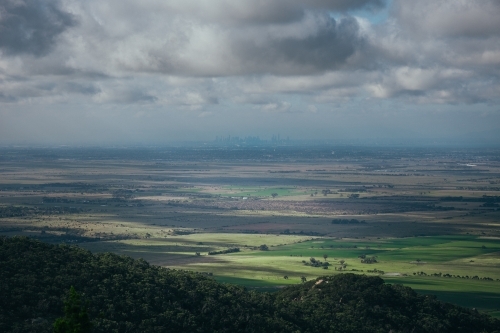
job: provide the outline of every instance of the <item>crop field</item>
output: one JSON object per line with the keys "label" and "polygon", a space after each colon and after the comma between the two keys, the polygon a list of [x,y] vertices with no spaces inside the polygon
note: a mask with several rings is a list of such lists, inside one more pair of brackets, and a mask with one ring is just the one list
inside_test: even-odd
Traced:
{"label": "crop field", "polygon": [[349,147],[209,147],[205,148],[97,149],[0,149],[0,234],[10,236],[28,236],[48,242],[73,244],[96,252],[109,251],[146,260],[153,264],[212,275],[217,280],[265,290],[271,290],[321,276],[346,272],[380,276],[388,283],[400,283],[447,301],[479,309],[500,318],[500,151],[492,149],[382,148]]}

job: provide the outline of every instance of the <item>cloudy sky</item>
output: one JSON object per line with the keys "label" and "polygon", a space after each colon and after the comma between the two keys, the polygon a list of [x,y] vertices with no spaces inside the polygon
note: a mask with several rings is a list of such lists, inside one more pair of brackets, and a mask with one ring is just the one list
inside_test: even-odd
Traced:
{"label": "cloudy sky", "polygon": [[258,136],[267,140],[274,134],[297,139],[384,143],[425,142],[446,143],[455,142],[500,143],[500,0],[488,0],[154,0],[0,0],[0,144],[158,144],[187,140],[214,140],[216,136]]}

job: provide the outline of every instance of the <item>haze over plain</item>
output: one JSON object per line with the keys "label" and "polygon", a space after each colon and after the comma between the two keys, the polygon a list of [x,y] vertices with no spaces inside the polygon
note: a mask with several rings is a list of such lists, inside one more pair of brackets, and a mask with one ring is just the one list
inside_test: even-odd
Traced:
{"label": "haze over plain", "polygon": [[175,141],[212,140],[218,135],[259,136],[265,140],[277,133],[295,139],[322,139],[336,142],[381,143],[494,144],[500,140],[500,111],[498,106],[500,91],[500,2],[493,0],[394,1],[374,0],[311,0],[307,1],[287,0],[134,1],[130,0],[3,0],[0,4],[0,143],[5,144],[161,144]]}

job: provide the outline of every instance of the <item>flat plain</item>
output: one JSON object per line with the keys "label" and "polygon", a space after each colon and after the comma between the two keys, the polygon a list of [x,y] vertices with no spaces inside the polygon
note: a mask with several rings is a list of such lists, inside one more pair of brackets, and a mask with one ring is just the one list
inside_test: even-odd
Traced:
{"label": "flat plain", "polygon": [[109,251],[144,259],[154,264],[212,275],[217,280],[267,290],[325,275],[347,272],[380,276],[388,283],[400,283],[450,302],[479,309],[500,317],[500,149],[327,147],[323,146],[227,147],[206,146],[178,148],[36,148],[0,148],[0,234],[31,236],[48,242],[73,244],[97,252]]}

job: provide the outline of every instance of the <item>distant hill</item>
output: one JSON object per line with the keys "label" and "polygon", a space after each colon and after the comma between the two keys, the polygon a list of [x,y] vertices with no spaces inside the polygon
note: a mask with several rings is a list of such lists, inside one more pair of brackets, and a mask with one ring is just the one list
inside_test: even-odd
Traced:
{"label": "distant hill", "polygon": [[430,296],[419,295],[407,287],[385,284],[381,278],[347,274],[324,277],[272,293],[249,291],[241,287],[219,283],[201,274],[172,270],[151,265],[144,261],[108,253],[95,254],[77,247],[62,245],[51,245],[25,238],[2,238],[0,240],[0,332],[52,332],[52,325],[57,318],[63,316],[63,303],[72,285],[87,304],[89,316],[93,324],[93,332],[320,332],[367,332],[449,333],[500,332],[500,321],[472,310],[441,302]]}

